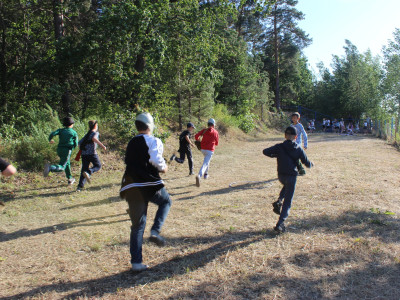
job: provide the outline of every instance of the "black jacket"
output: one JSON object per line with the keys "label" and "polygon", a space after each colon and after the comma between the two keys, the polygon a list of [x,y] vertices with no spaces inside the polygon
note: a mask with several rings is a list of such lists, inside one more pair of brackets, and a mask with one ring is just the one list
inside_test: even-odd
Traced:
{"label": "black jacket", "polygon": [[278,174],[285,175],[291,175],[296,176],[298,175],[297,164],[298,158],[308,169],[313,165],[308,159],[303,149],[293,141],[287,140],[284,142],[263,150],[263,154],[272,158],[276,157],[278,164]]}

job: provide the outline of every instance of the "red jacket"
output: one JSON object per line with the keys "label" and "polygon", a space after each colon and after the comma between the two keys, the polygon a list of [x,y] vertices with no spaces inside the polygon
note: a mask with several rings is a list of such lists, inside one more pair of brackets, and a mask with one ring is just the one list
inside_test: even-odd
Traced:
{"label": "red jacket", "polygon": [[218,131],[211,127],[211,128],[204,129],[199,132],[195,135],[195,139],[199,141],[200,136],[203,135],[201,142],[201,149],[204,150],[214,151],[216,146],[218,145],[219,137]]}

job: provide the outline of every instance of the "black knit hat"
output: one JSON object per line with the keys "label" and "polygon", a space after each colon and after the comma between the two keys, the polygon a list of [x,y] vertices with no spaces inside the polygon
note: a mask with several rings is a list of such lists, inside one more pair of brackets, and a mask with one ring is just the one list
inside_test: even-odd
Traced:
{"label": "black knit hat", "polygon": [[66,127],[67,127],[75,123],[73,119],[74,118],[69,117],[65,117],[63,120],[63,126]]}

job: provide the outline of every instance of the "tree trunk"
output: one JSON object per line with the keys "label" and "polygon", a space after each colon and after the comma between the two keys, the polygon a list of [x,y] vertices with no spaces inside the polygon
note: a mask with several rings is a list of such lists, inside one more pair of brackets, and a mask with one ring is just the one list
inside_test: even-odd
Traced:
{"label": "tree trunk", "polygon": [[[53,0],[53,15],[54,31],[56,42],[56,56],[60,55],[59,43],[61,39],[65,36],[64,24],[63,19],[64,21],[63,8],[63,4],[64,0]],[[66,88],[61,98],[61,104],[64,114],[68,116],[71,112],[70,108],[71,106],[71,100],[70,93]],[[65,86],[67,81],[65,72],[65,68],[60,64],[58,66],[58,78],[60,86]]]}
{"label": "tree trunk", "polygon": [[276,109],[280,110],[281,106],[280,93],[280,80],[279,75],[280,77],[279,70],[279,45],[277,23],[277,2],[275,5],[274,11],[275,9],[274,18],[274,46],[275,66],[275,105]]}
{"label": "tree trunk", "polygon": [[181,88],[180,71],[178,74],[178,87],[177,96],[178,114],[178,118],[179,128],[180,132],[183,128],[182,121],[182,101]]}
{"label": "tree trunk", "polygon": [[1,42],[0,65],[0,86],[1,94],[0,98],[1,104],[1,109],[6,112],[7,110],[8,103],[7,102],[7,95],[6,97],[7,91],[7,65],[5,60],[6,52],[6,25],[4,20],[2,18],[1,22],[2,30]]}

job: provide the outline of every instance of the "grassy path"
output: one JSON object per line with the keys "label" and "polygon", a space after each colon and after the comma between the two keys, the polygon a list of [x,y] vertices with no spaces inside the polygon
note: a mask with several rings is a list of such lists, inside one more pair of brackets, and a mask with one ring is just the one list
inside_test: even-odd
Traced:
{"label": "grassy path", "polygon": [[[262,156],[262,149],[281,141],[280,137],[247,141],[232,141],[224,143],[218,148],[211,163],[210,177],[199,189],[194,186],[194,177],[187,176],[187,165],[172,165],[165,179],[174,203],[162,233],[170,242],[162,249],[146,242],[144,246],[144,260],[152,269],[139,275],[130,274],[129,240],[130,224],[126,211],[127,205],[117,197],[123,166],[119,160],[109,155],[102,171],[93,177],[93,183],[84,192],[76,193],[61,182],[61,176],[53,176],[47,181],[33,175],[10,184],[2,184],[1,198],[6,201],[6,207],[0,214],[0,298],[9,299],[22,298],[57,299],[61,298],[148,299],[337,299],[400,299],[400,153],[380,140],[361,137],[341,137],[330,135],[313,135],[307,153],[317,166],[299,179],[293,206],[287,223],[289,233],[278,237],[271,230],[277,219],[270,204],[277,196],[281,186],[277,181],[276,160]],[[149,205],[148,226],[154,216],[155,206]],[[195,169],[199,167],[201,157],[199,151],[195,151]],[[166,146],[166,157],[172,153],[172,147]],[[150,233],[147,225],[145,237]]]}

